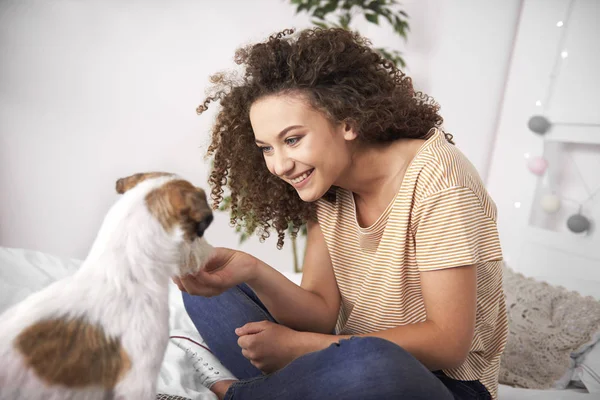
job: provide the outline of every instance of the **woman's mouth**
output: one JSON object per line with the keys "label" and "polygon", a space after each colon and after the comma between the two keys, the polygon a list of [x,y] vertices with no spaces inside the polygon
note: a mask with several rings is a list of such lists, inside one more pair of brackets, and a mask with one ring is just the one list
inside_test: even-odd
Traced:
{"label": "woman's mouth", "polygon": [[307,171],[301,175],[295,178],[290,180],[293,185],[296,186],[303,184],[312,174],[314,170],[315,169],[310,169],[312,170]]}

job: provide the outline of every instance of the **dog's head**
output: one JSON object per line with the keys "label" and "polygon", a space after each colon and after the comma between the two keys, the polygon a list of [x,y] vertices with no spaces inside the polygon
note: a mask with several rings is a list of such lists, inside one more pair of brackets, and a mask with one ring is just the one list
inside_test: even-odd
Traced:
{"label": "dog's head", "polygon": [[[173,257],[179,257],[179,270],[173,272],[178,275],[196,271],[206,260],[212,249],[204,238],[204,233],[213,220],[213,215],[204,190],[195,186],[174,174],[159,172],[137,173],[116,181],[116,192],[128,196],[133,200],[127,201],[133,209],[142,205],[148,213],[141,214],[154,219],[159,223],[153,225],[161,229],[147,229],[153,235],[148,244],[157,246],[156,251],[163,251],[158,257],[172,257],[169,261],[173,262]],[[126,212],[131,216],[131,210]]]}

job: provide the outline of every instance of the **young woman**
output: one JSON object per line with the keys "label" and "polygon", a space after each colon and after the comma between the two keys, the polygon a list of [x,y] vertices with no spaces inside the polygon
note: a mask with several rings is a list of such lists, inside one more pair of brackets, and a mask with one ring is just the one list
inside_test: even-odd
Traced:
{"label": "young woman", "polygon": [[289,223],[297,227],[307,221],[308,235],[300,288],[277,271],[249,254],[219,247],[203,271],[178,281],[187,311],[204,340],[224,366],[205,362],[203,376],[219,371],[208,384],[219,398],[236,399],[479,399],[496,398],[498,367],[508,331],[502,287],[502,256],[496,226],[496,209],[475,169],[442,130],[436,102],[413,89],[410,79],[371,49],[367,39],[340,29],[315,29],[299,32],[283,31],[267,41],[245,47],[236,53],[236,63],[245,66],[245,74],[236,80],[220,73],[212,78],[216,91],[197,111],[202,113],[211,101],[220,100],[220,108],[213,131],[209,152],[215,159],[210,179],[215,206],[222,202],[224,185],[231,190],[233,223],[256,222],[263,239],[274,228],[281,248]]}

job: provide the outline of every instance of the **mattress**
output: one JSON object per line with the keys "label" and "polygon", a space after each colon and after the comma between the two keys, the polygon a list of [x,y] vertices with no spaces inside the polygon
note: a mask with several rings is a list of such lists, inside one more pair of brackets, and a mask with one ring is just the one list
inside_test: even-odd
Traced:
{"label": "mattress", "polygon": [[498,393],[499,395],[499,400],[585,400],[600,399],[600,394],[590,394],[585,389],[571,388],[563,390],[537,390],[520,388],[516,388],[500,384]]}

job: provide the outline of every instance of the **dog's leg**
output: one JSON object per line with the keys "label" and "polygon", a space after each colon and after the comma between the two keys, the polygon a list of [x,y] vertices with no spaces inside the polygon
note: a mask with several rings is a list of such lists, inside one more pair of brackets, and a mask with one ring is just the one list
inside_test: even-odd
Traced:
{"label": "dog's leg", "polygon": [[121,381],[117,385],[114,390],[114,400],[129,400],[133,399],[140,400],[156,400],[156,378],[158,374],[153,372],[148,374],[148,371],[141,371],[137,370],[127,376]]}
{"label": "dog's leg", "polygon": [[156,394],[155,390],[151,390],[148,388],[144,388],[140,390],[135,390],[131,389],[127,390],[127,393],[118,393],[113,397],[109,400],[129,400],[133,399],[146,400],[156,400]]}

